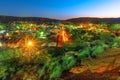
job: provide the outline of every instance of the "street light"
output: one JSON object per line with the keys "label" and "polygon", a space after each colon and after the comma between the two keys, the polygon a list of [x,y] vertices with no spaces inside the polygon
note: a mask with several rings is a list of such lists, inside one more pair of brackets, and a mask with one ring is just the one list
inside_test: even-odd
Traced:
{"label": "street light", "polygon": [[33,46],[33,42],[32,41],[28,41],[27,45],[29,46]]}

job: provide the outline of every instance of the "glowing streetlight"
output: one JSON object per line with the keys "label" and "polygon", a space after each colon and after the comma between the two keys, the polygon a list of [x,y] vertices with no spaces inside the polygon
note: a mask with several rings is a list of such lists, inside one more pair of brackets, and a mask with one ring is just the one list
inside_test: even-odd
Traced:
{"label": "glowing streetlight", "polygon": [[39,46],[38,43],[39,45],[39,41],[34,37],[27,35],[26,36],[22,38],[19,42],[20,47],[22,50],[21,57],[22,55],[21,60],[21,61],[25,61],[29,62],[35,58],[36,58],[36,56],[40,53],[38,52],[40,44]]}
{"label": "glowing streetlight", "polygon": [[29,46],[33,46],[33,42],[32,41],[28,41],[27,45]]}

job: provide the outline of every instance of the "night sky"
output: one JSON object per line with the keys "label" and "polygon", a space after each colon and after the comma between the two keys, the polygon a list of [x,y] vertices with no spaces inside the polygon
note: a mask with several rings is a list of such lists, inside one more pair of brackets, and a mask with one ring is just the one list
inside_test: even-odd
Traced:
{"label": "night sky", "polygon": [[29,17],[43,17],[59,19],[66,19],[80,17],[120,17],[120,0],[0,0],[0,15],[18,16]]}

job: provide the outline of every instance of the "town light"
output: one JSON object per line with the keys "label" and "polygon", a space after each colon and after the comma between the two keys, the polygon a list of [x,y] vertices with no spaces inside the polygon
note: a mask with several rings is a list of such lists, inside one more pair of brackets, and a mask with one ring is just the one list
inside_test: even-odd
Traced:
{"label": "town light", "polygon": [[33,46],[33,42],[32,41],[28,41],[27,45],[29,46]]}

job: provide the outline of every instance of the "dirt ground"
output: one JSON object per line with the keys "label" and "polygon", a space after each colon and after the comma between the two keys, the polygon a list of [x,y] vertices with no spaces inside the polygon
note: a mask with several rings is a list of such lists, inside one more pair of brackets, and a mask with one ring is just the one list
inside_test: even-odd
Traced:
{"label": "dirt ground", "polygon": [[69,72],[64,75],[63,76],[62,80],[120,80],[120,48],[111,48],[113,49],[108,49],[103,53],[99,55],[98,55],[96,59],[89,59],[83,62],[82,65],[83,66],[76,66],[72,68]]}

